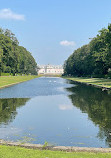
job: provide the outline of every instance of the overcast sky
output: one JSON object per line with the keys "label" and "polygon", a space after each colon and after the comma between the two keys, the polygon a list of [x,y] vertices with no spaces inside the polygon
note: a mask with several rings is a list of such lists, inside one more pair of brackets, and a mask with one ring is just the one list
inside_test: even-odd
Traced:
{"label": "overcast sky", "polygon": [[89,38],[95,37],[99,30],[103,28],[103,27],[107,27],[108,23],[111,23],[111,0],[0,0],[0,27],[4,28],[4,29],[8,28],[15,34],[19,41],[21,45],[31,52],[35,59],[38,64],[63,64],[70,54],[76,49],[89,42]]}

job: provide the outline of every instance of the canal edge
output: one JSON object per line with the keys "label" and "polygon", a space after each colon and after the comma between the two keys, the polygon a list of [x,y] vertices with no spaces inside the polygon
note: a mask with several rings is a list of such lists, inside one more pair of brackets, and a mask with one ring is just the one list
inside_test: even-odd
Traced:
{"label": "canal edge", "polygon": [[[5,85],[0,87],[0,89],[2,89],[10,87],[18,84],[32,80],[36,78],[40,78],[38,77],[37,77],[30,79],[21,81],[19,82],[14,83]],[[40,77],[41,77],[41,76],[40,75]]]}
{"label": "canal edge", "polygon": [[14,142],[2,140],[0,140],[0,145],[13,146],[22,147],[30,149],[46,150],[57,151],[72,152],[85,152],[100,153],[111,153],[111,148],[101,148],[85,147],[77,147],[71,146],[73,147],[69,146],[47,146],[39,144],[32,144],[26,143],[22,144],[21,142]]}
{"label": "canal edge", "polygon": [[91,86],[102,89],[102,91],[109,90],[111,90],[111,88],[105,87],[106,86],[101,86],[89,83],[84,82],[76,81],[72,79],[66,78],[62,78],[64,79],[72,81],[76,83],[79,83],[84,84],[90,86]]}

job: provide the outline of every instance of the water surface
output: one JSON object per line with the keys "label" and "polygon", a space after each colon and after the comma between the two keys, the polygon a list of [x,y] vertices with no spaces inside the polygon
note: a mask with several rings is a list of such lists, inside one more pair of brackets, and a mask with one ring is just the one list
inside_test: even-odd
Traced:
{"label": "water surface", "polygon": [[15,141],[29,141],[32,143],[39,143],[44,144],[45,141],[53,145],[77,146],[90,147],[110,147],[111,139],[111,96],[109,91],[102,92],[101,89],[88,86],[82,84],[78,84],[61,78],[54,78],[43,77],[35,79],[22,83],[0,90],[0,139],[12,140]]}

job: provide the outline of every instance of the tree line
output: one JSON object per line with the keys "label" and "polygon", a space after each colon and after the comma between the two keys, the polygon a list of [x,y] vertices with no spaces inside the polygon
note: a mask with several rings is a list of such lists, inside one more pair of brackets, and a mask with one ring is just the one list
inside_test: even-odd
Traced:
{"label": "tree line", "polygon": [[3,73],[9,73],[14,75],[17,74],[31,74],[36,75],[37,73],[37,62],[36,64],[35,60],[29,51],[27,51],[27,49],[22,46],[19,46],[19,43],[17,39],[13,33],[9,30],[8,29],[4,30],[1,27],[0,30],[0,76],[2,72]]}
{"label": "tree line", "polygon": [[64,75],[76,76],[81,77],[81,76],[94,77],[111,77],[111,24],[109,24],[107,28],[108,29],[104,28],[98,32],[97,36],[93,38],[92,39],[89,43],[90,44],[85,45],[80,48],[79,48],[73,52],[73,54],[69,56],[69,58],[65,61],[64,66]]}

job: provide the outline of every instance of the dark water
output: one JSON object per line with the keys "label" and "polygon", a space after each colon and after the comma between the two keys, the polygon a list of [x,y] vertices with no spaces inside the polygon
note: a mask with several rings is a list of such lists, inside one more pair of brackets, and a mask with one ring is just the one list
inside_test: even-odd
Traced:
{"label": "dark water", "polygon": [[46,140],[49,144],[56,145],[74,146],[93,147],[111,147],[111,96],[109,91],[102,92],[101,89],[95,88],[93,87],[75,83],[61,78],[50,78],[42,77],[7,88],[0,90],[0,139],[4,139],[9,140],[25,142],[38,143],[43,144]]}

